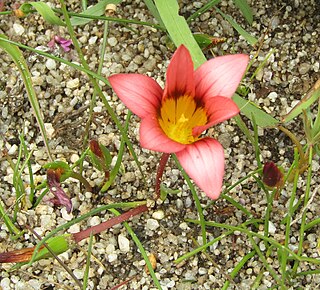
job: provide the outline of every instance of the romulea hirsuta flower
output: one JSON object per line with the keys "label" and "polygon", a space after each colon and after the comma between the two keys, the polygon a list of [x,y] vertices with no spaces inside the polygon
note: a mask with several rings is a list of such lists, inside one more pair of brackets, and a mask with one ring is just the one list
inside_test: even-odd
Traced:
{"label": "romulea hirsuta flower", "polygon": [[175,52],[167,69],[165,88],[161,88],[157,82],[148,76],[137,74],[117,74],[109,77],[110,84],[122,102],[135,114],[141,118],[140,133],[140,142],[142,147],[148,149],[164,153],[164,155],[175,154],[185,171],[206,194],[210,198],[215,199],[219,197],[223,181],[224,169],[224,149],[217,140],[201,135],[205,130],[238,114],[240,110],[231,98],[235,92],[245,72],[249,59],[248,55],[240,54],[221,56],[209,60],[195,70],[193,64],[190,53],[185,46],[181,45]]}

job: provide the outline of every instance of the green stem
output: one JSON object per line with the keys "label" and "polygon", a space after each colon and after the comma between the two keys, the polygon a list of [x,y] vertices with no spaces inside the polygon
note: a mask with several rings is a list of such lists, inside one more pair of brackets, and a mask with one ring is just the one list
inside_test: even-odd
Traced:
{"label": "green stem", "polygon": [[60,231],[65,230],[72,226],[73,225],[78,223],[90,217],[98,214],[106,210],[117,208],[128,208],[135,207],[146,204],[146,201],[139,201],[139,202],[117,203],[106,205],[104,205],[94,209],[87,213],[82,215],[81,216],[70,221],[54,229],[44,238],[37,245],[35,249],[31,260],[29,263],[30,266],[34,261],[36,256],[40,248],[43,244],[45,242],[50,238],[57,234]]}
{"label": "green stem", "polygon": [[[309,200],[311,184],[312,176],[312,166],[313,148],[311,145],[309,148],[309,154],[308,165],[309,163],[308,172],[306,186],[304,201],[304,206],[306,206]],[[300,229],[299,238],[298,252],[296,254],[301,255],[303,248],[304,237],[306,224],[306,220],[307,208],[305,208],[305,209],[302,216]],[[298,266],[299,266],[299,261],[295,261],[292,271],[294,276],[296,274]]]}
{"label": "green stem", "polygon": [[85,187],[87,192],[92,192],[92,188],[88,181],[79,173],[73,171],[70,175],[70,177],[74,178],[80,181]]}

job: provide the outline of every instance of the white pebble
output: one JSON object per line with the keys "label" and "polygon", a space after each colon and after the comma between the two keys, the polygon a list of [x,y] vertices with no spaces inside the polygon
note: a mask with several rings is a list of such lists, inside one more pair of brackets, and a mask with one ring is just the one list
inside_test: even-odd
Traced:
{"label": "white pebble", "polygon": [[76,88],[79,86],[80,82],[79,83],[79,78],[75,78],[75,79],[70,80],[66,83],[66,87],[71,89]]}
{"label": "white pebble", "polygon": [[159,222],[157,220],[153,219],[148,219],[147,221],[146,228],[152,231],[156,230],[159,226]]}
{"label": "white pebble", "polygon": [[74,163],[79,160],[80,156],[79,158],[79,155],[74,153],[74,154],[71,155],[70,160],[73,164]]}
{"label": "white pebble", "polygon": [[73,218],[73,214],[72,213],[68,214],[66,209],[65,207],[61,209],[62,218],[68,221],[69,221]]}
{"label": "white pebble", "polygon": [[108,257],[108,260],[110,263],[117,260],[118,255],[114,253],[112,254],[110,254],[106,257]]}
{"label": "white pebble", "polygon": [[90,45],[95,44],[97,40],[97,36],[93,36],[95,37],[91,37],[88,42],[89,42]]}
{"label": "white pebble", "polygon": [[53,137],[55,130],[52,124],[50,123],[44,123],[45,128],[48,138],[51,139]]}
{"label": "white pebble", "polygon": [[90,219],[88,224],[92,227],[93,226],[95,226],[101,223],[101,221],[99,217],[97,216],[95,216]]}
{"label": "white pebble", "polygon": [[118,242],[120,251],[121,251],[125,253],[130,251],[130,244],[129,240],[123,235],[121,233],[118,237]]}
{"label": "white pebble", "polygon": [[117,45],[118,42],[116,38],[114,37],[109,37],[107,41],[109,45],[113,47]]}
{"label": "white pebble", "polygon": [[56,62],[52,59],[48,59],[45,64],[45,66],[46,66],[48,70],[52,70],[56,69]]}
{"label": "white pebble", "polygon": [[8,151],[9,156],[10,155],[13,155],[17,152],[18,148],[19,147],[15,144],[13,144]]}
{"label": "white pebble", "polygon": [[153,218],[157,220],[162,220],[164,217],[164,212],[161,210],[157,210],[159,211],[155,211],[152,215]]}
{"label": "white pebble", "polygon": [[78,279],[82,279],[84,275],[83,270],[77,269],[76,268],[73,272],[73,273]]}
{"label": "white pebble", "polygon": [[276,92],[273,92],[269,93],[270,94],[266,97],[269,99],[273,102],[275,102],[275,101],[277,98],[278,94]]}
{"label": "white pebble", "polygon": [[2,288],[3,289],[10,289],[10,279],[8,278],[3,278],[0,283],[0,285]]}
{"label": "white pebble", "polygon": [[276,228],[274,224],[270,221],[269,222],[269,234],[275,234],[276,230]]}
{"label": "white pebble", "polygon": [[13,23],[13,28],[15,33],[18,35],[22,35],[25,31],[24,27],[22,25],[15,23],[14,25]]}

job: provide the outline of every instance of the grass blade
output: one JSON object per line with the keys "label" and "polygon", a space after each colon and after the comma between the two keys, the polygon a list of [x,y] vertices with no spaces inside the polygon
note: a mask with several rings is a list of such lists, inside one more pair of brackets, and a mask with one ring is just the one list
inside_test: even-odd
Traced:
{"label": "grass blade", "polygon": [[253,21],[253,15],[250,7],[247,2],[247,0],[233,0],[235,5],[239,8],[241,12],[249,24],[251,25]]}
{"label": "grass blade", "polygon": [[22,53],[17,46],[11,44],[3,40],[8,38],[0,33],[0,46],[5,52],[9,54],[12,59],[17,66],[21,74],[27,93],[30,103],[34,113],[42,135],[48,155],[49,159],[52,161],[48,140],[46,134],[45,128],[40,109],[36,94],[31,81],[31,76],[27,65]]}

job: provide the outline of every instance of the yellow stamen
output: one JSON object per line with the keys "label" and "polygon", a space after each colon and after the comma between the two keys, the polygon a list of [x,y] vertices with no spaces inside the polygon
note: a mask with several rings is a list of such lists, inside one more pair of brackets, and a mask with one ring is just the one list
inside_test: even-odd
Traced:
{"label": "yellow stamen", "polygon": [[193,97],[185,95],[178,98],[177,99],[167,98],[162,104],[158,120],[161,127],[165,134],[171,139],[180,143],[185,144],[190,144],[198,140],[198,136],[193,136],[192,131],[194,127],[205,125],[207,122],[207,117],[205,109],[202,107],[197,105],[193,98]]}

